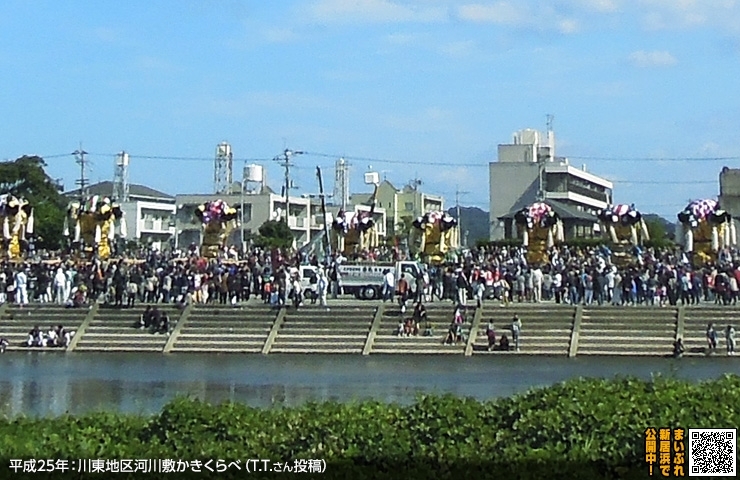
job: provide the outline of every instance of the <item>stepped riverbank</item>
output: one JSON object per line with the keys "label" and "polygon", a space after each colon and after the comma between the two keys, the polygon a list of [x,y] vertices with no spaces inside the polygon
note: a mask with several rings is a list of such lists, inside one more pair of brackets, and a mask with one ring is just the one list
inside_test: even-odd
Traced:
{"label": "stepped riverbank", "polygon": [[[237,306],[191,305],[183,309],[159,305],[171,318],[170,334],[154,334],[133,327],[147,305],[118,309],[96,304],[86,309],[68,309],[51,304],[17,305],[0,304],[0,335],[9,341],[8,351],[43,350],[57,352],[126,352],[272,354],[330,354],[387,355],[410,354],[483,355],[604,356],[670,356],[676,338],[681,338],[686,348],[686,356],[706,356],[705,328],[712,321],[719,332],[738,318],[737,308],[708,305],[680,307],[651,307],[575,306],[548,304],[518,304],[502,307],[495,303],[488,303],[479,308],[467,308],[463,328],[464,340],[455,344],[444,344],[454,309],[449,303],[431,303],[427,305],[428,318],[433,334],[399,338],[395,333],[400,320],[411,315],[410,310],[402,315],[397,304],[375,302],[343,302],[328,309],[310,305],[296,309],[290,308],[272,309],[260,303]],[[77,332],[67,349],[31,348],[24,346],[29,331],[35,324],[44,329],[57,323]],[[521,320],[520,351],[488,350],[485,328],[489,321],[493,322],[499,337],[503,334],[510,336],[511,318],[516,314]],[[720,337],[720,347],[724,347],[724,339]]]}

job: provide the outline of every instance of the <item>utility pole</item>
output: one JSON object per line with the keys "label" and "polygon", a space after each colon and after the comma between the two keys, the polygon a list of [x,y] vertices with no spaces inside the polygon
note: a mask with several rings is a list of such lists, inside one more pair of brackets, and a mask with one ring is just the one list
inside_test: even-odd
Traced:
{"label": "utility pole", "polygon": [[463,233],[462,226],[459,197],[462,195],[466,195],[470,193],[466,191],[460,191],[458,186],[456,186],[455,196],[456,206],[456,214],[458,226],[458,232]]}
{"label": "utility pole", "polygon": [[321,207],[323,218],[324,235],[323,246],[325,257],[325,262],[328,266],[331,256],[331,243],[328,224],[327,220],[327,216],[322,174],[319,166],[317,166],[316,171],[319,187],[319,192],[321,203]]}
{"label": "utility pole", "polygon": [[75,156],[77,165],[80,165],[80,178],[75,182],[80,188],[80,203],[82,207],[82,205],[86,196],[88,183],[87,179],[85,177],[85,173],[87,162],[85,156],[89,152],[84,151],[82,147],[82,143],[80,142],[79,149],[71,153]]}
{"label": "utility pole", "polygon": [[285,223],[288,224],[289,212],[289,195],[291,187],[290,174],[290,168],[292,165],[290,162],[291,157],[305,153],[302,151],[293,151],[286,148],[281,155],[274,158],[274,160],[280,163],[285,170],[285,184],[284,188],[285,206]]}

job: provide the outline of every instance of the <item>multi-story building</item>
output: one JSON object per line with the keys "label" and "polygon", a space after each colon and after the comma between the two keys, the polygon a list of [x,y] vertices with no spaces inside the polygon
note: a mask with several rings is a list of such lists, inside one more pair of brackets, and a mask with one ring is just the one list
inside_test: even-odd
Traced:
{"label": "multi-story building", "polygon": [[596,211],[612,203],[613,185],[610,181],[586,171],[585,166],[578,168],[572,166],[566,158],[555,156],[554,132],[548,131],[544,137],[537,130],[525,130],[515,133],[513,144],[503,144],[498,146],[498,161],[489,163],[490,185],[490,205],[491,239],[495,240],[512,237],[514,233],[512,213],[538,200],[549,202],[570,212],[572,216],[578,217],[577,225],[566,225],[566,236],[591,236],[592,230],[589,220]]}
{"label": "multi-story building", "polygon": [[736,229],[740,231],[740,222],[737,220],[740,219],[740,169],[725,167],[720,172],[719,180],[720,192],[719,201],[720,207],[728,212],[732,216]]}
{"label": "multi-story building", "polygon": [[[226,243],[237,246],[244,245],[240,240],[240,234],[243,229],[245,236],[258,233],[259,227],[267,221],[285,219],[285,212],[286,206],[285,197],[274,193],[265,187],[260,193],[248,193],[243,195],[239,193],[223,194],[178,194],[175,198],[177,209],[176,219],[177,237],[177,246],[184,247],[193,243],[199,244],[201,240],[202,225],[195,216],[195,209],[205,202],[221,199],[231,206],[242,207],[239,219],[243,220],[242,227],[234,230]],[[310,198],[290,196],[287,222],[295,238],[295,247],[301,247],[310,241],[312,228],[319,230],[319,226],[312,227],[311,216],[311,202]]]}
{"label": "multi-story building", "polygon": [[[385,216],[385,234],[393,234],[401,228],[404,224],[430,211],[444,211],[444,200],[442,196],[434,195],[420,191],[418,183],[407,185],[401,189],[397,188],[387,180],[383,180],[378,186],[376,194],[377,209],[383,208]],[[366,204],[372,194],[353,194],[349,197],[354,204]]]}
{"label": "multi-story building", "polygon": [[[175,235],[174,218],[176,209],[174,196],[164,193],[143,185],[135,184],[129,184],[128,201],[119,203],[126,218],[128,239],[134,239],[162,250]],[[114,198],[114,183],[110,181],[105,181],[90,185],[87,189],[89,195],[97,195]],[[72,200],[77,200],[81,190],[77,189],[64,194]]]}

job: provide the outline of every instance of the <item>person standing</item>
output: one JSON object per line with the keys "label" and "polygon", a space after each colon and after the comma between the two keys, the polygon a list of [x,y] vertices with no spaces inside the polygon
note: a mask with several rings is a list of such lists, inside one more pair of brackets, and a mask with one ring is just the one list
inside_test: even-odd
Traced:
{"label": "person standing", "polygon": [[715,329],[713,323],[709,323],[706,332],[706,336],[708,344],[708,351],[707,353],[711,354],[716,350],[717,344],[717,333]]}
{"label": "person standing", "polygon": [[320,268],[318,275],[317,289],[321,307],[327,307],[327,303],[328,281],[324,268]]}
{"label": "person standing", "polygon": [[469,285],[468,281],[462,269],[460,269],[457,276],[456,281],[457,297],[457,301],[458,305],[466,306],[468,289]]}
{"label": "person standing", "polygon": [[62,266],[59,266],[56,271],[54,278],[54,284],[55,302],[60,305],[65,304],[66,300],[65,294],[67,277],[63,270]]}
{"label": "person standing", "polygon": [[541,302],[542,295],[542,291],[544,275],[539,265],[538,264],[532,272],[533,296],[533,302],[537,303]]}
{"label": "person standing", "polygon": [[727,325],[726,329],[725,334],[727,353],[728,356],[734,356],[736,343],[736,337],[735,339],[736,333],[733,325]]}
{"label": "person standing", "polygon": [[521,321],[517,315],[513,316],[511,328],[512,334],[512,338],[517,352],[520,351],[520,336],[522,325]]}
{"label": "person standing", "polygon": [[395,286],[395,280],[393,272],[391,269],[386,269],[384,276],[383,293],[382,297],[384,302],[389,301],[393,301],[394,290]]}
{"label": "person standing", "polygon": [[24,267],[21,267],[15,276],[16,294],[16,301],[21,307],[28,304],[28,297],[27,290],[28,278],[26,273]]}
{"label": "person standing", "polygon": [[409,295],[409,285],[404,273],[402,273],[399,279],[397,288],[399,305],[401,309],[401,313],[405,313],[406,309],[406,303],[408,299]]}

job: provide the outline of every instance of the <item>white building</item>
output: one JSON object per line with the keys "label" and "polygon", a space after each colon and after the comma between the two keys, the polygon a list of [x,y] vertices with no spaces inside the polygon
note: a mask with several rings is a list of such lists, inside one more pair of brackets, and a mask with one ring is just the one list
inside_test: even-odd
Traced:
{"label": "white building", "polygon": [[[149,244],[158,249],[163,249],[175,233],[174,223],[175,207],[175,197],[143,185],[135,184],[129,184],[129,201],[119,203],[125,216],[127,225],[127,238]],[[90,185],[87,189],[89,195],[97,195],[114,198],[114,182],[106,181]],[[71,199],[77,199],[79,195],[79,189],[64,193]]]}
{"label": "white building", "polygon": [[[592,213],[612,203],[612,182],[586,171],[585,165],[581,168],[573,167],[566,158],[555,157],[555,146],[554,133],[550,130],[544,135],[535,130],[528,129],[516,133],[512,144],[502,144],[498,146],[498,161],[489,163],[490,185],[490,205],[491,239],[496,240],[512,237],[511,226],[499,219],[514,210],[522,208],[538,200],[555,200],[571,208],[587,213]],[[592,232],[583,230],[578,236],[588,236]]]}

